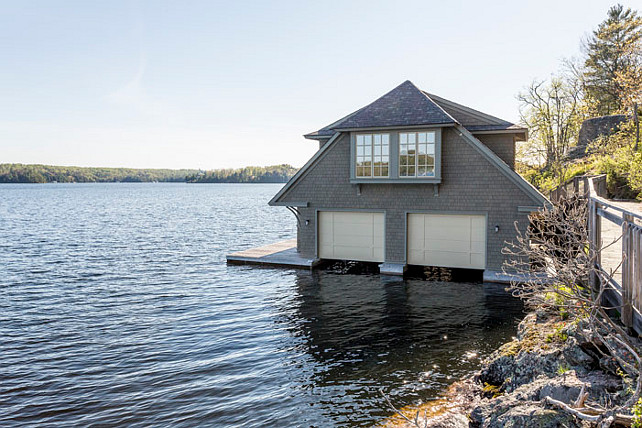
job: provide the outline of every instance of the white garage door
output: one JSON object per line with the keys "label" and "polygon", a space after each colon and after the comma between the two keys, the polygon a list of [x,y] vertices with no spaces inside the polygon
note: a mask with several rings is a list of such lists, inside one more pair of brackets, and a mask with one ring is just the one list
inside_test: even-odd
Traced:
{"label": "white garage door", "polygon": [[384,262],[384,214],[368,212],[343,212],[321,211],[318,214],[318,252],[320,258],[361,261]]}
{"label": "white garage door", "polygon": [[486,216],[476,215],[417,214],[408,214],[408,264],[457,268],[485,269],[486,259]]}

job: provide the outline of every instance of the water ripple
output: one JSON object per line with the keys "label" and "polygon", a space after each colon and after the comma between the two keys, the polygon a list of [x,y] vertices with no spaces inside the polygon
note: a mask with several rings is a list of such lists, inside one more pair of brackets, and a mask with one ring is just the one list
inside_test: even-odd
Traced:
{"label": "water ripple", "polygon": [[21,426],[119,425],[136,426],[369,426],[390,413],[376,392],[380,386],[400,406],[432,398],[454,379],[475,368],[479,359],[513,334],[522,307],[500,288],[491,285],[434,283],[415,281],[384,282],[377,276],[353,276],[224,265],[225,253],[295,237],[295,221],[287,211],[265,205],[280,185],[114,184],[0,185],[0,425]]}

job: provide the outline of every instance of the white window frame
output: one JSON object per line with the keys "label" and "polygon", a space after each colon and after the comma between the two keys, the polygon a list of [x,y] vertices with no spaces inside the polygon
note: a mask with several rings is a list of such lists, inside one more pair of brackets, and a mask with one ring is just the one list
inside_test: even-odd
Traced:
{"label": "white window frame", "polygon": [[[358,179],[386,179],[390,177],[391,157],[390,149],[391,147],[391,137],[389,133],[360,133],[355,135],[355,148],[354,152],[355,168],[355,177]],[[369,160],[370,163],[369,168],[367,166],[360,166],[360,162],[365,162]],[[359,175],[363,170],[369,169],[369,175]],[[382,173],[385,168],[387,171],[387,175]],[[384,158],[386,166],[384,168]]]}
{"label": "white window frame", "polygon": [[[437,176],[438,168],[437,164],[438,160],[438,136],[436,131],[432,130],[422,130],[418,131],[407,131],[399,132],[398,136],[399,140],[398,147],[398,175],[400,179],[435,179]],[[414,153],[410,154],[411,147],[414,146]],[[423,157],[424,161],[420,163],[420,157]],[[406,159],[406,163],[402,163],[402,159]],[[432,158],[432,166],[429,159]],[[409,163],[411,158],[413,163]],[[406,174],[401,174],[403,170]],[[419,172],[423,169],[423,173]],[[412,174],[409,173],[412,169]],[[424,138],[422,142],[422,135]],[[406,153],[403,154],[404,149]],[[428,173],[429,169],[431,173]]]}

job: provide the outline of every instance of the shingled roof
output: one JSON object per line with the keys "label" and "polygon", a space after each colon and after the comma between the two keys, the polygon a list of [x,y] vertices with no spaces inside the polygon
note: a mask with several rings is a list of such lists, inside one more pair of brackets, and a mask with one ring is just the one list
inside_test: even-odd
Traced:
{"label": "shingled roof", "polygon": [[310,139],[328,138],[338,131],[352,129],[431,125],[450,125],[459,123],[472,132],[506,130],[524,131],[524,129],[512,123],[475,110],[423,91],[407,80],[372,103],[317,131],[304,135]]}

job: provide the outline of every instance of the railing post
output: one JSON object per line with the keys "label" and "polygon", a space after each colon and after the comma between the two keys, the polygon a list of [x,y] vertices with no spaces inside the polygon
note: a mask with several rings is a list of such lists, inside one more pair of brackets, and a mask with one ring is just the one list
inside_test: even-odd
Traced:
{"label": "railing post", "polygon": [[633,324],[633,312],[632,308],[633,286],[633,273],[632,246],[632,224],[634,224],[634,220],[630,213],[623,213],[622,234],[622,297],[621,320],[625,327],[631,328]]}
{"label": "railing post", "polygon": [[634,226],[632,229],[633,233],[633,248],[631,248],[631,260],[633,263],[633,281],[631,281],[633,292],[633,296],[631,300],[634,309],[640,310],[640,284],[642,281],[642,270],[640,264],[640,229]]}
{"label": "railing post", "polygon": [[588,208],[589,248],[589,257],[594,258],[594,263],[591,270],[589,278],[589,285],[593,291],[598,292],[600,287],[597,269],[601,269],[601,235],[600,230],[601,224],[600,217],[597,212],[599,206],[600,206],[598,202],[589,197],[588,200]]}
{"label": "railing post", "polygon": [[595,246],[597,254],[595,258],[595,262],[602,270],[602,217],[597,213],[598,208],[602,208],[602,204],[596,201],[593,201],[593,207],[595,210],[595,223],[593,223],[594,232],[595,240]]}
{"label": "railing post", "polygon": [[[596,251],[595,228],[595,219],[596,215],[595,210],[595,203],[590,197],[587,202],[588,202],[588,227],[589,249],[589,260],[596,256]],[[597,291],[597,276],[595,272],[596,266],[597,263],[594,263],[591,267],[589,279],[589,285],[592,290]]]}

